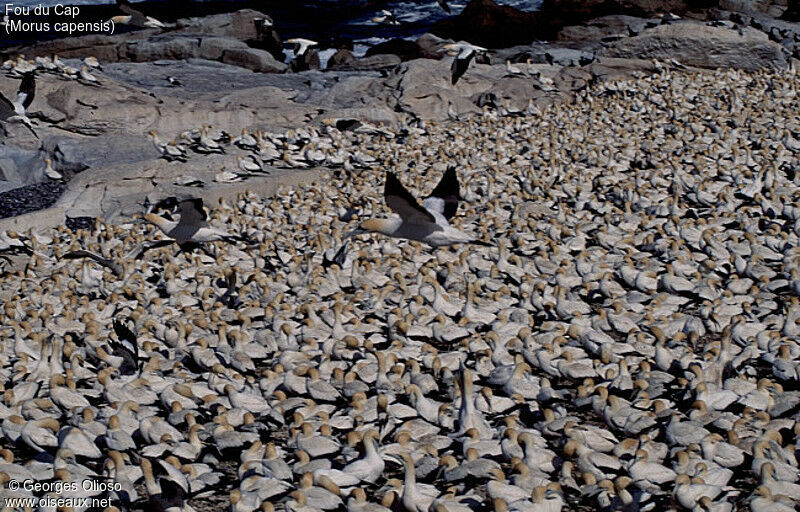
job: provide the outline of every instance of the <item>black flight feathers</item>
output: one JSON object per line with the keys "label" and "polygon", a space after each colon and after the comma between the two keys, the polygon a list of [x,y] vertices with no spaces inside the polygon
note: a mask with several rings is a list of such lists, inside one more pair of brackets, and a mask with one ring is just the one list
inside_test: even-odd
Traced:
{"label": "black flight feathers", "polygon": [[19,88],[18,93],[22,93],[26,96],[21,105],[26,109],[29,107],[33,100],[35,95],[35,79],[34,72],[32,71],[24,74]]}
{"label": "black flight feathers", "polygon": [[441,214],[447,220],[451,219],[456,213],[460,197],[460,187],[454,165],[450,166],[445,172],[439,182],[428,197],[423,200],[423,206],[419,204],[412,194],[405,188],[393,172],[387,171],[384,192],[386,203],[392,210],[401,215],[405,221],[412,223],[429,222],[435,223],[437,221],[431,211]]}
{"label": "black flight feathers", "polygon": [[427,204],[429,199],[441,199],[443,202],[443,207],[440,212],[448,220],[455,216],[458,206],[458,202],[461,198],[460,193],[460,187],[454,166],[450,166],[445,172],[437,185],[425,201]]}
{"label": "black flight feathers", "polygon": [[385,201],[389,207],[403,218],[404,222],[415,224],[436,223],[435,217],[418,203],[414,197],[402,184],[393,172],[387,171],[384,190]]}
{"label": "black flight feathers", "polygon": [[122,362],[117,370],[123,375],[131,375],[138,372],[140,363],[138,342],[135,334],[122,322],[118,320],[113,320],[113,327],[119,341],[115,342],[109,338],[109,343],[112,350],[113,354],[122,358]]}

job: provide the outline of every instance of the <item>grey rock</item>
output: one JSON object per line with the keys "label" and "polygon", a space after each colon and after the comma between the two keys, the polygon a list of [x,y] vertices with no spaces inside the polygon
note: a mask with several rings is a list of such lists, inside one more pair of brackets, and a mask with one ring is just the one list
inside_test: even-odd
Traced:
{"label": "grey rock", "polygon": [[159,37],[141,41],[130,42],[124,45],[124,55],[127,60],[138,62],[145,62],[163,59],[180,60],[200,56],[200,46],[198,38],[172,35],[168,37]]}
{"label": "grey rock", "polygon": [[584,65],[590,62],[595,58],[592,52],[591,52],[566,48],[553,48],[545,52],[545,61],[550,64],[561,66],[579,66]]}
{"label": "grey rock", "polygon": [[454,42],[452,39],[444,39],[433,34],[429,33],[425,33],[415,41],[420,50],[420,57],[432,59],[440,59],[445,55],[440,51],[445,44]]}
{"label": "grey rock", "polygon": [[367,57],[356,59],[347,64],[341,66],[340,69],[355,70],[373,70],[384,69],[396,66],[401,63],[401,59],[399,56],[390,54],[378,54]]}
{"label": "grey rock", "polygon": [[264,18],[266,14],[250,9],[244,9],[231,13],[226,13],[201,17],[181,19],[176,22],[176,32],[182,32],[212,34],[218,36],[234,38],[244,41],[257,39],[258,35],[255,22],[256,18]]}
{"label": "grey rock", "polygon": [[581,25],[573,25],[562,28],[557,37],[557,41],[585,41],[608,42],[610,38],[619,37],[628,37],[638,34],[650,26],[660,24],[660,20],[648,19],[625,15],[610,15],[590,20]]}
{"label": "grey rock", "polygon": [[200,37],[199,48],[200,52],[196,57],[211,60],[222,60],[223,54],[228,51],[248,48],[247,44],[237,39],[218,37]]}
{"label": "grey rock", "polygon": [[227,64],[231,64],[250,69],[254,71],[265,73],[278,73],[283,72],[288,68],[285,64],[278,61],[267,51],[253,48],[237,48],[224,51],[221,61]]}
{"label": "grey rock", "polygon": [[590,73],[591,78],[602,81],[615,80],[621,78],[630,76],[637,72],[651,73],[656,71],[652,60],[619,58],[601,57],[582,69]]}
{"label": "grey rock", "polygon": [[0,180],[18,186],[23,183],[20,174],[18,173],[15,161],[9,158],[0,158]]}
{"label": "grey rock", "polygon": [[178,60],[194,58],[203,58],[213,60],[222,60],[263,72],[282,72],[286,67],[272,56],[268,59],[247,45],[245,41],[257,43],[258,35],[255,25],[255,19],[266,15],[250,9],[245,9],[236,12],[178,20],[175,28],[167,33],[157,29],[140,30],[112,35],[96,34],[40,42],[20,50],[29,56],[37,56],[57,54],[62,58],[84,57],[92,55],[105,63],[122,61],[147,62],[165,59]]}
{"label": "grey rock", "polygon": [[328,60],[328,69],[337,69],[346,67],[350,64],[356,60],[356,58],[350,49],[340,49]]}
{"label": "grey rock", "polygon": [[9,143],[4,144],[0,144],[0,180],[7,182],[15,187],[36,183],[42,177],[43,161],[38,150],[29,150],[18,147]]}
{"label": "grey rock", "polygon": [[787,64],[781,46],[769,40],[766,34],[749,28],[739,31],[697,23],[679,23],[667,25],[662,25],[646,30],[637,36],[617,41],[601,51],[601,55],[612,57],[660,59],[665,60],[674,59],[685,65],[704,68],[735,68],[752,71],[767,67],[784,68]]}
{"label": "grey rock", "polygon": [[780,18],[789,7],[789,0],[719,0],[719,8],[731,11],[738,11],[748,13],[754,13],[765,14],[774,18]]}
{"label": "grey rock", "polygon": [[48,154],[53,155],[54,162],[58,164],[58,171],[68,171],[75,174],[89,168],[101,167],[126,162],[134,162],[158,158],[159,154],[149,140],[142,136],[136,137],[128,135],[104,135],[87,139],[66,136],[51,136],[43,141],[43,148]]}

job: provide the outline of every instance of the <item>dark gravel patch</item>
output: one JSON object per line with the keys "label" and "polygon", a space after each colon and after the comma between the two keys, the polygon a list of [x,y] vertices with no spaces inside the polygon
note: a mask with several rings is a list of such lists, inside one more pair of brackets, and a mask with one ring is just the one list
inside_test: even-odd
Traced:
{"label": "dark gravel patch", "polygon": [[66,227],[71,230],[74,231],[81,229],[92,231],[94,227],[95,223],[95,217],[66,217]]}
{"label": "dark gravel patch", "polygon": [[40,183],[26,186],[0,193],[0,218],[6,218],[28,213],[50,207],[58,200],[65,188],[65,184],[60,182],[50,181]]}

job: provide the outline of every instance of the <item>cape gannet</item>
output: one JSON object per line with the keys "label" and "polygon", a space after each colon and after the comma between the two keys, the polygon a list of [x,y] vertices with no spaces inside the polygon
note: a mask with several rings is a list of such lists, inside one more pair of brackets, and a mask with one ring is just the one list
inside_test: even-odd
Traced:
{"label": "cape gannet", "polygon": [[310,48],[317,45],[318,43],[312,40],[301,38],[294,38],[286,40],[286,42],[294,45],[294,52],[296,57],[302,57],[308,50]]}
{"label": "cape gannet", "polygon": [[393,13],[387,10],[381,10],[380,15],[372,18],[372,22],[383,25],[392,26],[398,26],[402,23],[397,19]]}
{"label": "cape gannet", "polygon": [[32,124],[26,113],[26,109],[33,101],[35,94],[35,77],[34,72],[29,72],[24,74],[15,98],[12,102],[0,93],[0,121],[9,122],[20,122],[26,125],[37,138],[39,137],[33,129]]}
{"label": "cape gannet", "polygon": [[231,242],[245,240],[245,237],[232,235],[208,225],[202,199],[198,198],[184,199],[178,204],[180,216],[178,223],[152,213],[145,214],[145,220],[155,225],[172,241],[178,243],[182,248],[206,242],[221,241]]}
{"label": "cape gannet", "polygon": [[111,20],[115,23],[137,27],[146,28],[164,28],[165,24],[158,20],[149,16],[145,16],[142,12],[137,10],[132,7],[128,0],[117,0],[117,7],[126,14],[112,17]]}
{"label": "cape gannet", "polygon": [[448,221],[455,215],[458,206],[459,190],[455,169],[451,167],[445,173],[431,195],[424,199],[422,207],[391,171],[387,171],[384,192],[385,202],[399,217],[384,219],[369,219],[362,222],[357,229],[350,233],[348,237],[370,232],[383,234],[391,237],[422,241],[434,247],[465,243],[483,243],[473,237],[451,226]]}
{"label": "cape gannet", "polygon": [[488,49],[463,42],[453,43],[444,45],[440,51],[446,51],[450,55],[456,56],[451,65],[451,82],[454,86],[459,79],[467,70],[471,61],[478,53],[483,53]]}
{"label": "cape gannet", "polygon": [[286,43],[295,45],[293,47],[294,56],[289,64],[292,71],[296,72],[305,71],[311,69],[318,69],[320,65],[318,52],[316,50],[318,43],[312,40],[300,38],[287,39]]}

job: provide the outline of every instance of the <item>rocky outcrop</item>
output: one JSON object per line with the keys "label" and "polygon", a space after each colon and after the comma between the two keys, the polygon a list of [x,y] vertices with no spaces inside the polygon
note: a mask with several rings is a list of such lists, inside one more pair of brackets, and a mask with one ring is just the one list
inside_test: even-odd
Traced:
{"label": "rocky outcrop", "polygon": [[765,33],[749,28],[736,30],[697,23],[679,23],[667,25],[663,25],[646,30],[637,36],[616,41],[602,51],[601,55],[612,57],[657,59],[666,60],[674,59],[685,65],[704,68],[734,68],[752,71],[767,67],[781,68],[787,65],[781,46],[769,40]]}
{"label": "rocky outcrop", "polygon": [[556,33],[552,27],[548,27],[540,13],[533,13],[522,11],[506,5],[499,5],[492,0],[472,0],[462,11],[459,15],[447,18],[436,24],[431,31],[438,36],[459,40],[465,40],[478,45],[490,48],[499,48],[523,44],[529,44],[535,39],[551,39]]}
{"label": "rocky outcrop", "polygon": [[766,34],[772,40],[784,47],[790,55],[796,58],[800,58],[800,23],[794,23],[782,19],[778,19],[759,13],[753,13],[722,11],[716,9],[709,12],[709,17],[716,21],[722,21],[726,23],[752,27]]}
{"label": "rocky outcrop", "polygon": [[365,55],[368,57],[373,55],[390,54],[398,56],[402,61],[406,61],[423,57],[420,46],[416,42],[403,39],[393,39],[378,44],[368,49]]}
{"label": "rocky outcrop", "polygon": [[588,20],[611,15],[627,15],[645,18],[670,12],[681,15],[691,9],[695,10],[717,6],[717,0],[545,0],[538,12],[526,12],[503,5],[499,5],[492,0],[472,0],[459,15],[444,20],[436,24],[431,31],[435,34],[459,40],[466,40],[479,45],[494,48],[499,48],[523,44],[529,44],[534,40],[546,40],[555,39],[564,26],[582,24]]}
{"label": "rocky outcrop", "polygon": [[250,9],[243,9],[235,12],[194,18],[180,19],[176,22],[176,33],[195,33],[234,38],[243,41],[258,39],[262,34],[258,33],[256,21],[259,18],[264,18],[266,14]]}
{"label": "rocky outcrop", "polygon": [[347,70],[378,70],[391,68],[400,64],[402,60],[399,56],[392,54],[375,54],[373,55],[358,59],[354,59],[346,63],[339,65],[336,69]]}
{"label": "rocky outcrop", "polygon": [[442,50],[443,46],[454,41],[448,39],[444,39],[430,33],[426,33],[421,36],[415,41],[420,51],[420,58],[435,59],[441,59],[443,56]]}
{"label": "rocky outcrop", "polygon": [[282,72],[286,70],[286,65],[278,61],[267,51],[248,47],[247,43],[228,37],[213,37],[170,34],[154,36],[145,40],[128,43],[120,47],[120,60],[138,62],[149,62],[167,59],[172,60],[183,60],[193,58],[213,60],[235,65],[260,72]]}
{"label": "rocky outcrop", "polygon": [[[266,16],[249,8],[235,12],[204,17],[179,20],[176,29],[165,32],[155,29],[148,29],[111,35],[93,34],[41,42],[23,49],[26,56],[49,56],[56,53],[62,58],[72,58],[93,55],[103,62],[149,62],[166,59],[175,60],[198,58],[218,61],[236,65],[260,72],[284,72],[288,67],[267,50],[251,47],[246,41],[257,42],[263,35],[256,32],[254,19]],[[22,50],[13,48],[5,50],[5,55],[12,55]]]}
{"label": "rocky outcrop", "polygon": [[644,30],[660,24],[660,19],[650,19],[626,15],[610,15],[592,19],[580,25],[571,25],[563,27],[559,32],[556,39],[565,42],[610,42],[619,39],[637,35]]}
{"label": "rocky outcrop", "polygon": [[719,0],[718,8],[730,11],[734,11],[757,14],[764,14],[768,16],[778,18],[782,16],[789,6],[790,3],[798,3],[788,0]]}

